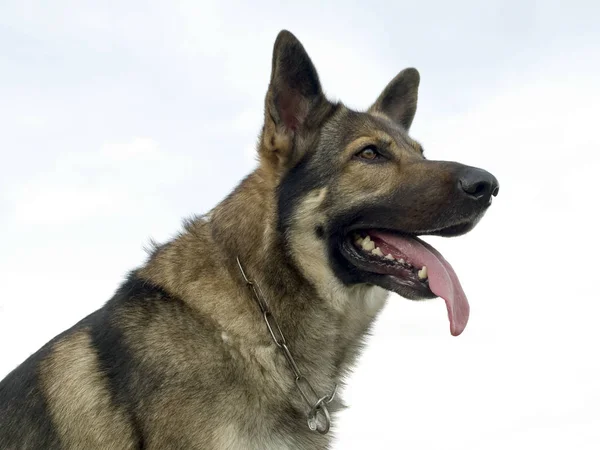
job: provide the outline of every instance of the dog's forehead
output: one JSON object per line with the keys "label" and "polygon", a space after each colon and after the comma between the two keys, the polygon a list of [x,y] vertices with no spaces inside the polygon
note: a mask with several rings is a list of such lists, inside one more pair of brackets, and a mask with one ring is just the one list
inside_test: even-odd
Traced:
{"label": "dog's forehead", "polygon": [[359,138],[370,137],[376,140],[389,140],[394,141],[399,148],[416,149],[420,145],[410,137],[406,131],[401,126],[382,114],[356,111],[343,107],[338,110],[338,111],[325,126],[322,132],[321,138],[325,148],[331,151],[341,150]]}

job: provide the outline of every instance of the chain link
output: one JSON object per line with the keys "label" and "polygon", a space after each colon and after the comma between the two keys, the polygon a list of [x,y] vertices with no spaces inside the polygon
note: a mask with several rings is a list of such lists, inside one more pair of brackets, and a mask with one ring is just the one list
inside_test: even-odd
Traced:
{"label": "chain link", "polygon": [[309,408],[307,416],[307,420],[309,428],[322,434],[327,434],[330,428],[331,420],[327,405],[332,402],[335,397],[338,385],[336,384],[331,394],[327,396],[319,397],[309,381],[302,374],[295,360],[292,355],[285,338],[279,325],[271,311],[265,299],[259,286],[248,278],[238,257],[236,260],[240,271],[246,283],[252,291],[260,309],[269,332],[276,346],[281,349],[295,378],[295,383],[303,399]]}

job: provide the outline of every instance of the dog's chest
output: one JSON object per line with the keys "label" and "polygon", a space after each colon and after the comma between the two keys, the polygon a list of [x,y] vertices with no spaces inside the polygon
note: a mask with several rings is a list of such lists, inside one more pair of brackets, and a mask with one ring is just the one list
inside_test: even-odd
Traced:
{"label": "dog's chest", "polygon": [[[252,392],[257,396],[252,400],[240,393],[239,399],[246,399],[250,403],[238,404],[230,413],[243,418],[239,421],[218,428],[214,434],[218,442],[216,448],[231,449],[273,449],[290,450],[311,448],[315,449],[326,448],[330,437],[317,435],[309,431],[305,419],[293,414],[286,420],[285,433],[277,434],[278,424],[287,411],[280,410],[279,406],[288,403],[296,404],[296,411],[303,411],[305,407],[293,381],[294,377],[281,350],[273,343],[267,346],[252,345],[237,336],[224,332],[219,335],[221,346],[233,359],[253,387]],[[305,342],[292,341],[290,349],[298,361],[301,370],[309,379],[319,393],[328,393],[354,361],[359,352],[363,336],[374,317],[383,307],[387,293],[379,288],[373,288],[358,292],[353,292],[344,299],[345,307],[335,316],[339,319],[332,322],[312,316],[311,325],[319,323],[318,327],[309,328]],[[305,365],[307,361],[320,362],[315,366]],[[261,430],[274,430],[263,434]],[[264,333],[269,334],[265,323]]]}
{"label": "dog's chest", "polygon": [[284,437],[275,431],[270,433],[262,433],[257,428],[255,433],[244,431],[240,428],[230,424],[222,427],[215,433],[217,437],[215,444],[215,448],[227,450],[304,450],[308,448],[316,450],[326,449],[328,446],[329,438],[315,434],[315,439],[307,438],[301,435],[288,435]]}
{"label": "dog's chest", "polygon": [[221,436],[215,448],[231,450],[257,450],[266,448],[276,450],[292,450],[299,447],[293,447],[288,443],[282,441],[276,437],[254,438],[249,438],[231,429],[231,427],[226,427],[222,432]]}

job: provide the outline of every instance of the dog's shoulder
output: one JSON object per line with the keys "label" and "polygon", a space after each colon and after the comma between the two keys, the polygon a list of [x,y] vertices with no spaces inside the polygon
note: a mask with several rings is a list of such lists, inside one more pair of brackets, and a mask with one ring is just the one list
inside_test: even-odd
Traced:
{"label": "dog's shoulder", "polygon": [[[110,300],[104,306],[54,338],[31,356],[0,382],[0,448],[11,448],[17,445],[21,448],[58,448],[62,442],[85,445],[80,439],[85,436],[86,442],[102,443],[105,447],[135,445],[141,438],[136,411],[138,400],[151,393],[164,380],[155,373],[142,374],[143,366],[155,367],[158,358],[154,357],[148,362],[148,355],[156,355],[156,348],[167,348],[166,353],[176,353],[170,343],[174,334],[181,332],[175,325],[194,320],[185,304],[167,291],[132,272]],[[80,432],[93,424],[86,435]],[[202,329],[188,324],[188,328]],[[171,367],[177,364],[166,364]]]}

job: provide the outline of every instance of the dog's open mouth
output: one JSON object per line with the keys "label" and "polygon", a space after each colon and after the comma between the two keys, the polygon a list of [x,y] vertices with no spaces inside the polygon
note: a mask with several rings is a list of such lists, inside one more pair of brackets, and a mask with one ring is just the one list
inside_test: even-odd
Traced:
{"label": "dog's open mouth", "polygon": [[353,231],[346,236],[341,248],[342,252],[347,260],[360,271],[364,273],[366,280],[411,299],[419,299],[439,297],[444,299],[447,307],[452,335],[457,336],[463,332],[469,317],[469,304],[456,274],[451,266],[437,250],[419,238],[383,230],[369,229]]}

